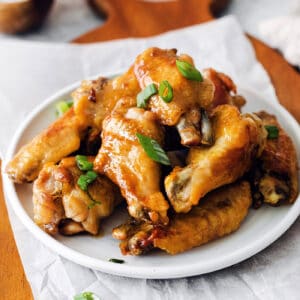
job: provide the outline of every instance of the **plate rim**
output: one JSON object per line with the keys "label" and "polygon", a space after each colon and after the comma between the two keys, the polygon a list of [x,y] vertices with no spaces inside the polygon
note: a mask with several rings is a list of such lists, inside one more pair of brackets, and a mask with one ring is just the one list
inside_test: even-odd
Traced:
{"label": "plate rim", "polygon": [[[14,187],[15,185],[8,177],[4,171],[4,168],[15,152],[18,143],[23,133],[30,124],[33,118],[43,111],[46,107],[62,98],[62,96],[72,91],[79,86],[81,81],[77,81],[59,90],[35,107],[22,123],[18,127],[10,143],[3,160],[2,167],[3,188],[6,200],[12,207],[16,215],[26,228],[40,241],[48,248],[69,260],[84,266],[110,274],[134,278],[155,279],[166,279],[188,277],[213,272],[234,265],[247,259],[261,251],[270,245],[282,235],[295,221],[300,213],[300,198],[299,194],[292,207],[286,214],[282,220],[272,230],[258,238],[255,242],[234,251],[229,256],[216,258],[213,263],[198,265],[196,263],[183,269],[182,266],[159,267],[145,266],[132,266],[129,264],[116,264],[89,256],[72,249],[65,245],[46,233],[35,224],[23,207]],[[282,106],[278,103],[270,102],[271,106],[280,111],[280,113],[291,128],[299,130],[299,126],[297,122],[289,112]],[[299,137],[293,135],[293,141],[296,146],[300,143]],[[108,73],[103,75],[111,78],[112,74]],[[114,72],[115,75],[120,72]],[[90,78],[95,78],[95,75]]]}

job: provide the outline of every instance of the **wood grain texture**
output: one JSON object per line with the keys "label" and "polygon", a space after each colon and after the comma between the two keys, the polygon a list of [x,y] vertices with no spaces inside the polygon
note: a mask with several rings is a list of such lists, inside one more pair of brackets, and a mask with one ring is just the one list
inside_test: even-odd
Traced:
{"label": "wood grain texture", "polygon": [[[107,20],[104,26],[95,29],[77,38],[72,42],[81,43],[88,43],[128,37],[145,37],[161,33],[165,31],[208,21],[213,19],[211,12],[211,5],[218,4],[213,8],[224,7],[223,0],[179,0],[176,2],[154,3],[147,3],[137,0],[88,0],[96,7],[98,12],[107,16]],[[28,300],[33,299],[28,282],[25,277],[21,262],[18,254],[9,222],[2,191],[2,186],[0,182],[0,210],[1,214],[0,221],[0,281],[1,299],[9,300],[22,299]],[[300,103],[298,100],[298,95],[300,88],[300,75],[283,59],[281,55],[256,39],[249,37],[254,47],[258,59],[265,67],[275,87],[277,95],[281,103],[300,121]]]}
{"label": "wood grain texture", "polygon": [[290,65],[284,59],[278,52],[270,48],[266,45],[260,41],[250,36],[248,36],[255,50],[257,58],[262,64],[268,73],[276,92],[278,98],[280,103],[293,115],[298,122],[300,122],[300,73],[298,72]]}
{"label": "wood grain texture", "polygon": [[[3,194],[2,184],[2,180],[0,180],[0,210],[1,214],[0,221],[0,283],[1,299],[10,300],[28,300],[33,299],[30,287],[27,281],[19,255],[16,246],[11,227],[9,221],[4,199]],[[0,168],[1,166],[1,160],[0,162]]]}

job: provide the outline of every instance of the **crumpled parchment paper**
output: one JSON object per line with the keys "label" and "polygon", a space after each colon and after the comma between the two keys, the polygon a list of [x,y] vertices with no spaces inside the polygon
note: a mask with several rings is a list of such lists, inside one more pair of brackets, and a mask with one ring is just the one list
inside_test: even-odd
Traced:
{"label": "crumpled parchment paper", "polygon": [[[4,156],[10,140],[17,127],[34,107],[53,93],[71,83],[98,74],[116,72],[127,69],[137,54],[150,46],[157,46],[165,48],[176,48],[182,53],[187,53],[191,55],[200,69],[211,66],[230,75],[238,86],[255,90],[270,101],[277,101],[273,88],[266,73],[256,59],[254,52],[234,17],[227,17],[220,20],[171,32],[147,39],[129,39],[81,46],[77,45],[15,41],[0,42],[0,152]],[[299,235],[300,225],[299,219],[285,235],[267,249],[244,262],[221,271],[196,277],[170,280],[131,279],[106,274],[80,266],[54,253],[32,236],[16,217],[9,204],[9,200],[6,196],[11,221],[16,241],[26,274],[32,288],[35,299],[59,300],[70,299],[76,294],[85,290],[94,292],[102,299],[114,300],[119,299],[236,299],[299,299],[300,263],[300,239]]]}

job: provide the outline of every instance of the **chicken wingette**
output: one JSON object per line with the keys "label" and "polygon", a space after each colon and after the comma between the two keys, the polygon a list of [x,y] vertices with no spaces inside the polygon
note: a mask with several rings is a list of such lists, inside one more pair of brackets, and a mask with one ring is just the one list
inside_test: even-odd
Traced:
{"label": "chicken wingette", "polygon": [[102,128],[102,122],[105,116],[110,113],[117,101],[123,96],[132,95],[136,95],[140,89],[132,70],[129,71],[113,79],[99,78],[96,80],[83,81],[80,87],[73,92],[74,107],[55,121],[32,140],[22,147],[6,167],[6,172],[15,183],[32,182],[38,175],[44,164],[51,162],[55,163],[79,149],[81,141],[87,139],[92,143],[94,139],[98,139]]}
{"label": "chicken wingette", "polygon": [[[88,191],[82,190],[77,183],[78,179],[83,172],[78,168],[74,157],[69,157],[64,159],[57,165],[53,163],[47,163],[41,171],[33,186],[33,198],[34,220],[42,229],[51,234],[59,232],[63,234],[70,235],[85,231],[94,235],[98,233],[100,220],[110,215],[114,209],[121,201],[121,197],[118,188],[108,179],[100,175],[88,187]],[[88,158],[92,162],[93,158]]]}
{"label": "chicken wingette", "polygon": [[131,221],[114,229],[113,236],[117,239],[121,240],[120,247],[122,254],[140,255],[154,248],[158,248],[165,251],[170,254],[176,254],[199,246],[229,234],[237,230],[247,215],[252,200],[249,183],[245,181],[242,181],[223,187],[208,194],[201,202],[198,206],[192,208],[192,210],[186,214],[176,214],[170,217],[170,222],[168,226],[154,225],[146,222],[138,223],[135,221]]}
{"label": "chicken wingette", "polygon": [[98,154],[95,160],[95,170],[100,173],[104,174],[120,187],[121,192],[123,196],[127,201],[129,214],[137,220],[146,219],[150,220],[154,223],[168,223],[167,211],[169,206],[160,190],[160,166],[147,155],[144,149],[138,140],[137,133],[141,134],[155,140],[161,144],[163,141],[164,135],[163,128],[156,122],[155,115],[151,112],[131,105],[137,101],[134,99],[123,98],[118,103],[112,113],[103,120],[102,144]]}
{"label": "chicken wingette", "polygon": [[235,181],[242,176],[249,170],[254,160],[261,152],[265,143],[266,135],[266,131],[262,125],[261,121],[256,117],[248,115],[241,115],[239,111],[235,106],[229,105],[220,105],[215,108],[212,113],[212,123],[215,140],[214,145],[210,147],[204,146],[194,147],[190,149],[187,160],[187,166],[182,168],[176,166],[173,170],[165,179],[165,188],[169,199],[176,212],[187,212],[195,205],[209,192],[223,185],[231,183]]}
{"label": "chicken wingette", "polygon": [[298,193],[298,177],[297,154],[293,143],[291,139],[285,131],[280,125],[275,116],[263,111],[262,111],[255,114],[262,120],[263,125],[270,129],[268,130],[275,130],[275,135],[268,138],[262,154],[254,165],[250,173],[254,202],[254,207],[259,207],[264,202],[273,205],[278,205],[284,203],[292,203],[296,200]]}

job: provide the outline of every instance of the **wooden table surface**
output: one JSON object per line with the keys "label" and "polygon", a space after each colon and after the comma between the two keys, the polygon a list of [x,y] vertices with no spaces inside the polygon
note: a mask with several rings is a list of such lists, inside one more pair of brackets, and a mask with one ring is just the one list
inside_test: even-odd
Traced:
{"label": "wooden table surface", "polygon": [[[117,0],[90,0],[94,5],[95,8],[108,16],[106,24],[74,40],[73,42],[84,43],[100,41],[131,36],[149,36],[172,29],[204,22],[213,19],[211,11],[212,5],[219,2],[215,0],[178,0],[177,2],[155,3],[145,3],[135,0],[129,0],[125,1]],[[33,299],[30,287],[26,279],[14,239],[8,218],[6,207],[3,195],[2,183],[0,183],[0,210],[1,214],[0,221],[0,283],[1,299],[10,300],[28,300]],[[300,74],[285,61],[282,56],[259,41],[251,37],[249,37],[256,52],[257,58],[261,62],[268,72],[276,91],[279,100],[291,113],[300,122],[300,103],[299,99],[300,83]],[[182,11],[190,18],[182,18]],[[169,14],[166,22],[165,14],[166,10]]]}

